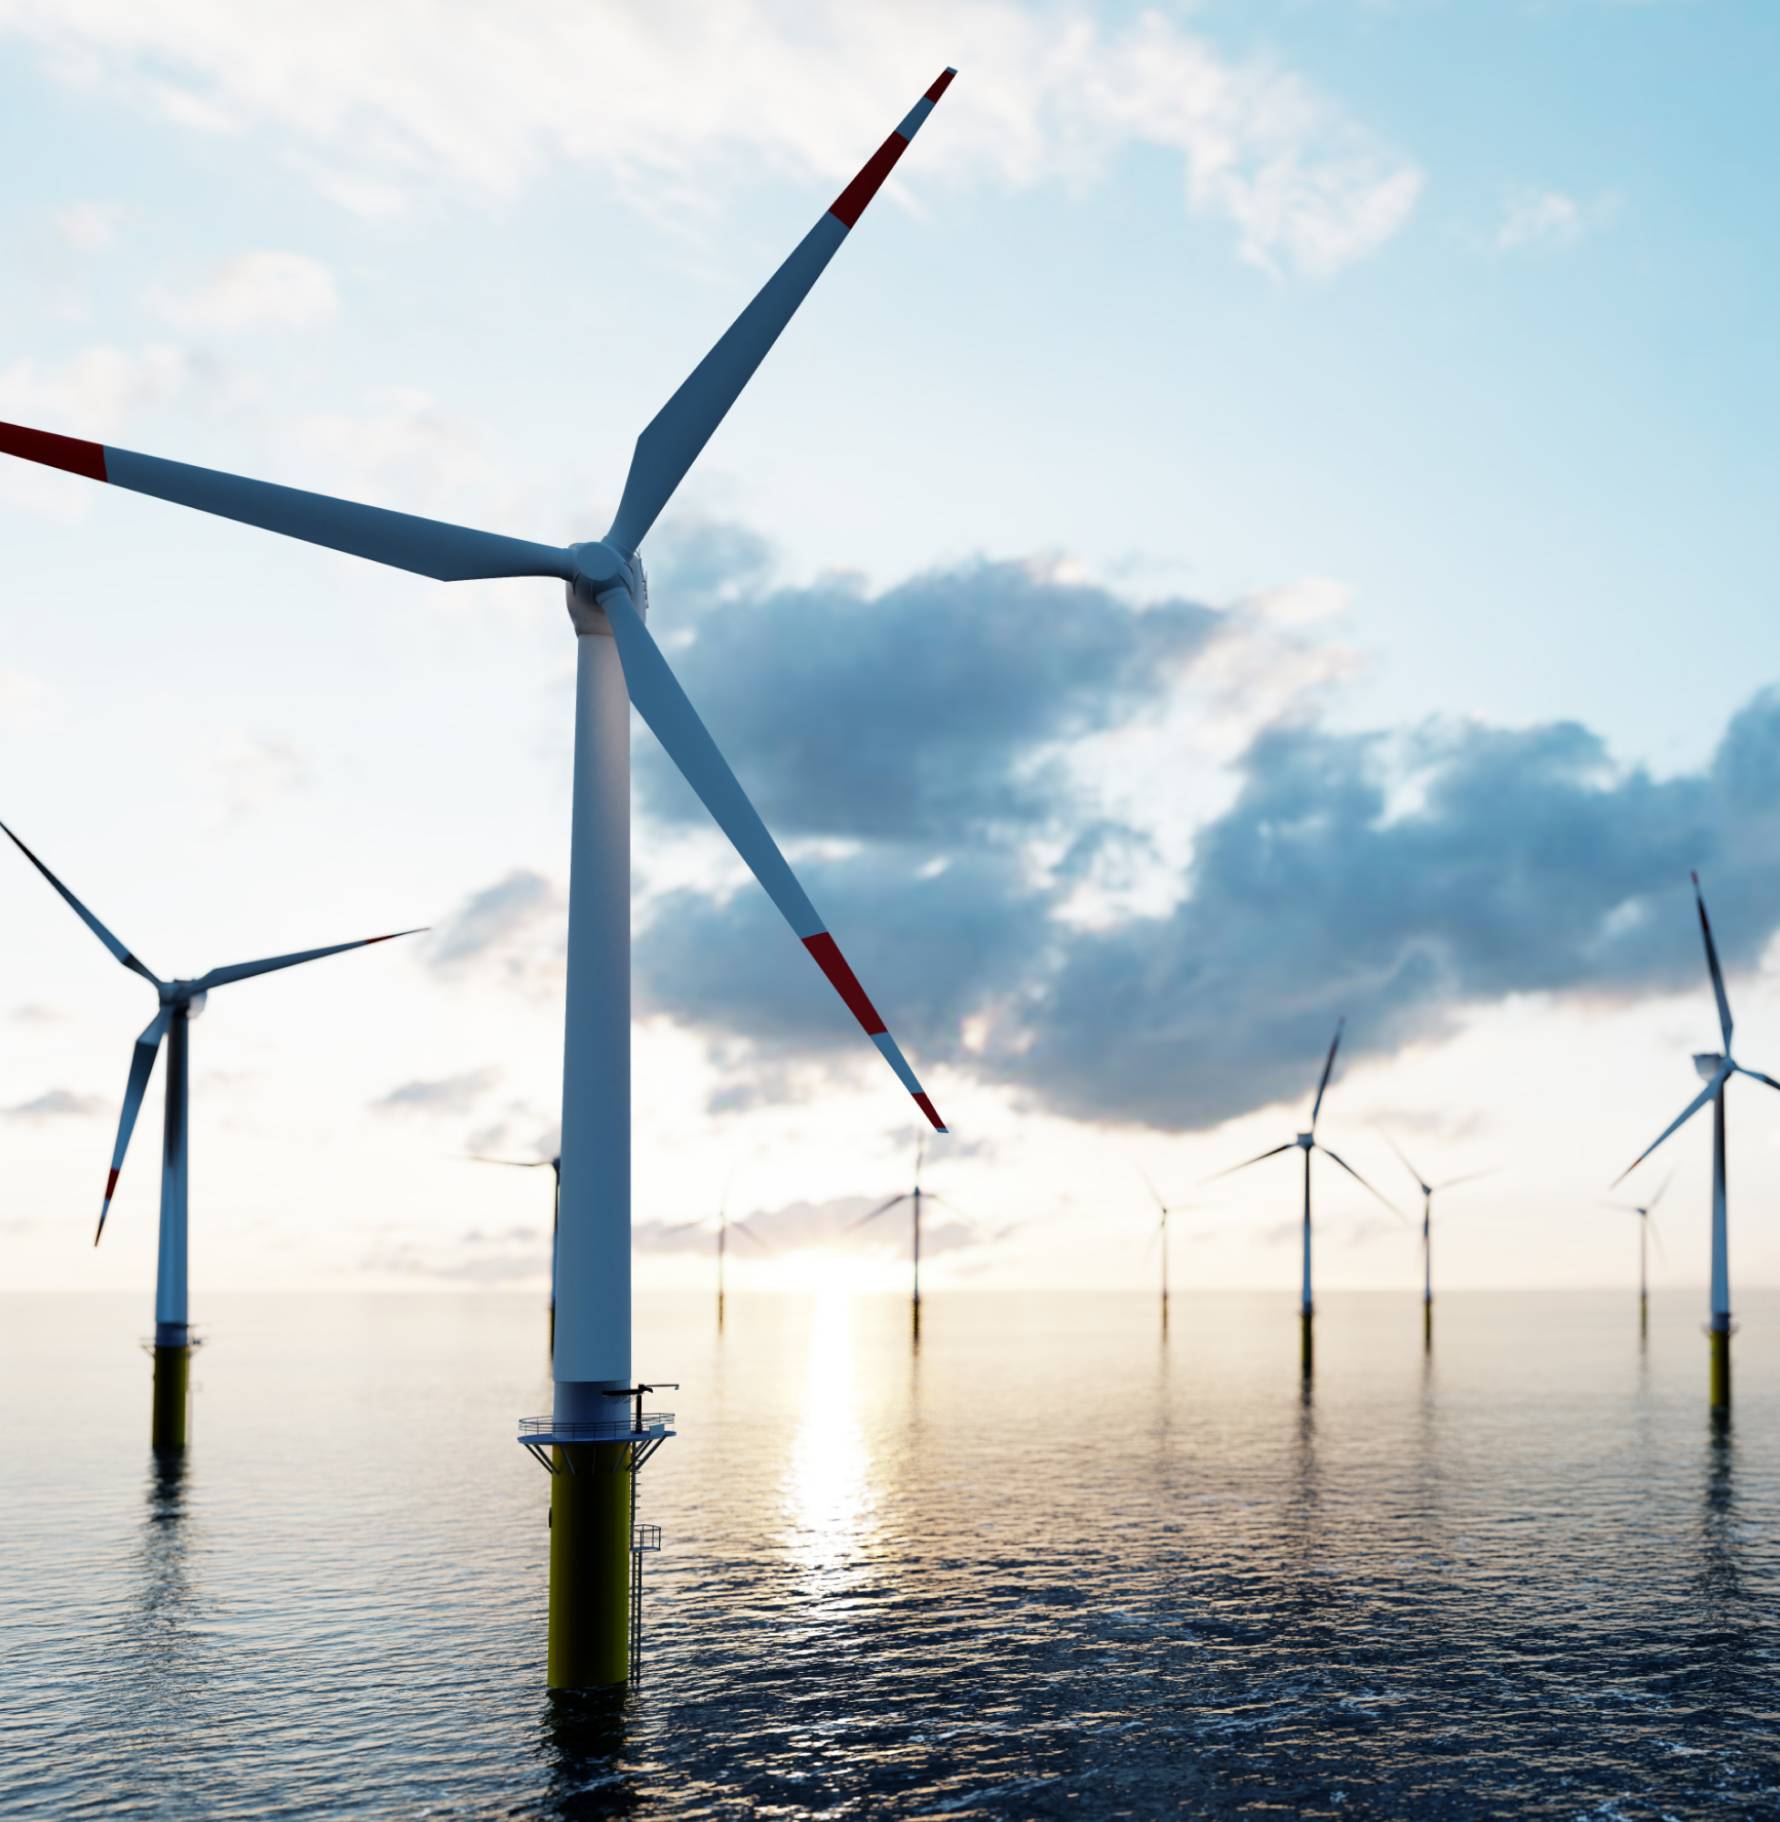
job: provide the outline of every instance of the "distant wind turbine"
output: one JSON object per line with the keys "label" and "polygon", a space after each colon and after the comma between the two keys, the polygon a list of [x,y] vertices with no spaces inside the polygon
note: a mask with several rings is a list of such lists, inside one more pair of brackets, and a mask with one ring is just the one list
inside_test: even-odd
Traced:
{"label": "distant wind turbine", "polygon": [[1345,1023],[1343,1018],[1337,1024],[1314,1099],[1308,1130],[1298,1133],[1295,1138],[1216,1174],[1210,1181],[1231,1175],[1295,1148],[1303,1151],[1301,1336],[1301,1364],[1308,1375],[1313,1364],[1313,1319],[1311,1219],[1311,1159],[1313,1152],[1321,1152],[1395,1214],[1401,1214],[1390,1201],[1340,1156],[1317,1140],[1316,1129]]}
{"label": "distant wind turbine", "polygon": [[70,891],[11,829],[0,823],[5,833],[118,962],[155,986],[160,1006],[155,1017],[136,1041],[94,1242],[101,1239],[136,1120],[163,1042],[168,1050],[157,1273],[151,1441],[156,1449],[181,1449],[188,1441],[191,1336],[188,1289],[189,1077],[189,1022],[200,1014],[212,989],[393,938],[380,936],[215,968],[192,980],[161,980]]}
{"label": "distant wind turbine", "polygon": [[1702,1091],[1614,1181],[1614,1188],[1709,1102],[1714,1113],[1710,1304],[1709,1309],[1710,1399],[1713,1409],[1728,1410],[1731,1400],[1730,1338],[1732,1330],[1729,1288],[1725,1089],[1732,1075],[1741,1074],[1780,1091],[1780,1080],[1737,1063],[1731,1055],[1733,1022],[1719,959],[1697,873],[1691,875],[1708,969],[1714,993],[1723,1044],[1722,1052],[1695,1053],[1693,1060],[1697,1074],[1706,1082]]}
{"label": "distant wind turbine", "polygon": [[1433,1195],[1438,1191],[1451,1189],[1491,1174],[1489,1170],[1475,1171],[1435,1184],[1426,1181],[1388,1132],[1383,1132],[1386,1142],[1415,1180],[1423,1198],[1421,1232],[1424,1267],[1424,1347],[1432,1347],[1431,1209]]}
{"label": "distant wind turbine", "polygon": [[549,1166],[553,1172],[553,1205],[548,1323],[550,1347],[554,1350],[556,1312],[556,1248],[560,1214],[561,1188],[561,1154],[546,1158],[522,1160],[471,1154],[471,1161],[508,1167],[535,1169]]}
{"label": "distant wind turbine", "polygon": [[1674,1179],[1671,1171],[1647,1203],[1617,1203],[1609,1205],[1623,1212],[1630,1212],[1639,1216],[1639,1305],[1641,1334],[1648,1331],[1647,1253],[1649,1240],[1655,1239],[1661,1252],[1661,1241],[1654,1222],[1654,1210],[1659,1205]]}
{"label": "distant wind turbine", "polygon": [[1162,1326],[1165,1331],[1168,1324],[1169,1292],[1168,1222],[1172,1214],[1185,1211],[1191,1204],[1169,1204],[1163,1197],[1148,1173],[1138,1166],[1138,1172],[1158,1210],[1158,1224],[1150,1244],[1160,1246],[1160,1297]]}
{"label": "distant wind turbine", "polygon": [[713,1228],[708,1218],[675,1224],[663,1230],[668,1233],[708,1230],[714,1232],[716,1239],[717,1325],[720,1332],[724,1325],[726,1290],[726,1255],[728,1234],[733,1229],[765,1251],[773,1250],[745,1220],[728,1216],[727,1207],[730,1192],[727,1186]]}
{"label": "distant wind turbine", "polygon": [[912,1297],[911,1308],[912,1330],[917,1340],[920,1334],[921,1308],[920,1270],[922,1234],[922,1209],[924,1201],[945,1203],[946,1199],[935,1192],[924,1189],[922,1183],[926,1137],[925,1132],[918,1132],[913,1189],[894,1196],[871,1210],[852,1225],[856,1228],[862,1227],[906,1203],[911,1205],[912,1263]]}

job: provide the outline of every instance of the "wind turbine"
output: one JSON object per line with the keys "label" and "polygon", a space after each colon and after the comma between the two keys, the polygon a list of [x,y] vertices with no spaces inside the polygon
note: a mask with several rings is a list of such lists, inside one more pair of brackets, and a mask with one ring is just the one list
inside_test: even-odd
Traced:
{"label": "wind turbine", "polygon": [[1661,1241],[1654,1224],[1653,1215],[1673,1180],[1672,1171],[1646,1204],[1610,1204],[1621,1212],[1630,1212],[1639,1216],[1639,1262],[1640,1266],[1639,1295],[1640,1334],[1647,1333],[1648,1323],[1647,1261],[1648,1240],[1656,1238],[1660,1251]]}
{"label": "wind turbine", "polygon": [[487,1164],[526,1169],[537,1169],[547,1165],[552,1168],[554,1184],[551,1247],[551,1265],[548,1320],[550,1347],[554,1350],[556,1318],[556,1247],[560,1216],[561,1190],[561,1154],[546,1158],[519,1160],[471,1154],[471,1161]]}
{"label": "wind turbine", "polygon": [[1139,1174],[1158,1210],[1158,1226],[1151,1244],[1160,1243],[1160,1294],[1162,1327],[1165,1331],[1168,1325],[1169,1291],[1168,1224],[1171,1214],[1185,1211],[1189,1204],[1168,1204],[1147,1172],[1138,1166]]}
{"label": "wind turbine", "polygon": [[188,1286],[189,1091],[189,1025],[202,1011],[211,989],[416,932],[405,931],[211,969],[195,979],[161,980],[74,895],[11,829],[0,823],[4,832],[118,962],[155,986],[160,1007],[136,1041],[94,1242],[101,1239],[138,1114],[163,1042],[168,1050],[156,1294],[151,1442],[155,1449],[182,1449],[187,1445],[191,1349]]}
{"label": "wind turbine", "polygon": [[1311,1160],[1313,1152],[1321,1152],[1394,1213],[1400,1213],[1393,1204],[1333,1150],[1317,1141],[1316,1127],[1346,1020],[1340,1019],[1337,1024],[1313,1102],[1308,1131],[1299,1132],[1295,1138],[1217,1174],[1211,1180],[1232,1175],[1262,1161],[1294,1149],[1303,1151],[1301,1338],[1301,1365],[1308,1376],[1313,1365],[1313,1318],[1311,1224]]}
{"label": "wind turbine", "polygon": [[1424,1348],[1431,1349],[1432,1342],[1431,1208],[1433,1195],[1438,1191],[1451,1189],[1490,1174],[1488,1170],[1471,1172],[1433,1185],[1426,1181],[1388,1132],[1383,1132],[1386,1142],[1415,1180],[1423,1198],[1421,1233],[1424,1268]]}
{"label": "wind turbine", "polygon": [[[728,1217],[727,1210],[729,1191],[727,1185],[716,1219],[714,1231],[716,1238],[717,1327],[721,1331],[724,1325],[726,1288],[725,1279],[727,1240],[729,1231],[733,1229],[764,1250],[771,1251],[770,1247],[745,1220]],[[663,1231],[671,1233],[705,1229],[708,1224],[705,1219],[675,1224]]]}
{"label": "wind turbine", "polygon": [[906,1203],[911,1205],[912,1287],[911,1316],[913,1337],[919,1340],[921,1320],[921,1302],[920,1275],[923,1202],[944,1202],[945,1198],[922,1187],[926,1135],[924,1131],[918,1131],[913,1189],[898,1194],[877,1206],[853,1224],[855,1228],[862,1227]]}
{"label": "wind turbine", "polygon": [[[556,1689],[624,1684],[629,1674],[634,1471],[671,1431],[665,1418],[646,1423],[631,1361],[629,698],[933,1127],[945,1131],[934,1106],[674,676],[645,623],[649,596],[639,547],[698,456],[953,79],[950,67],[932,84],[639,436],[614,519],[604,538],[557,547],[341,500],[22,427],[0,424],[0,451],[441,581],[530,576],[561,580],[578,645],[566,1000],[554,1408],[549,1419],[523,1420],[518,1439],[552,1470],[548,1683]],[[616,256],[611,277],[621,283],[630,269]]]}
{"label": "wind turbine", "polygon": [[1710,1398],[1713,1409],[1728,1410],[1731,1400],[1730,1337],[1732,1332],[1728,1264],[1725,1088],[1732,1075],[1741,1074],[1780,1091],[1780,1080],[1737,1063],[1731,1055],[1733,1022],[1719,960],[1697,873],[1691,875],[1707,964],[1715,998],[1724,1050],[1695,1054],[1693,1061],[1697,1073],[1707,1085],[1609,1187],[1615,1187],[1709,1102],[1713,1108],[1713,1168],[1710,1301],[1708,1334],[1710,1347]]}

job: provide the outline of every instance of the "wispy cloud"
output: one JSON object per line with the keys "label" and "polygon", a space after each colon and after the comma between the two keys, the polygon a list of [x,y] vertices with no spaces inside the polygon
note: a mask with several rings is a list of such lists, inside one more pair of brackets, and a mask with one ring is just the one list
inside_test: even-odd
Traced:
{"label": "wispy cloud", "polygon": [[32,1098],[1,1110],[6,1118],[27,1123],[40,1123],[69,1118],[90,1118],[106,1111],[106,1103],[100,1098],[58,1087],[47,1090]]}
{"label": "wispy cloud", "polygon": [[[1145,145],[1178,155],[1187,207],[1231,224],[1242,256],[1265,266],[1323,275],[1376,249],[1408,220],[1424,181],[1416,165],[1297,72],[1271,59],[1234,54],[1158,12],[1110,26],[1078,0],[1024,7],[1007,0],[909,0],[893,9],[744,0],[701,10],[693,27],[681,8],[538,5],[513,14],[465,0],[442,0],[418,36],[407,13],[341,0],[220,10],[199,0],[90,0],[78,7],[0,6],[0,27],[47,50],[50,69],[105,83],[143,109],[210,134],[270,128],[283,137],[287,158],[339,203],[386,215],[416,191],[511,196],[561,163],[590,167],[639,203],[709,209],[710,189],[745,162],[822,185],[844,179],[944,60],[964,69],[909,184],[1030,186],[1045,181],[1088,184],[1127,146]],[[607,72],[592,106],[587,73]]]}
{"label": "wispy cloud", "polygon": [[446,1077],[411,1080],[374,1099],[369,1105],[374,1112],[389,1114],[459,1115],[473,1112],[499,1083],[501,1072],[492,1068],[481,1068]]}
{"label": "wispy cloud", "polygon": [[111,246],[127,216],[124,206],[117,203],[84,200],[71,203],[57,211],[54,221],[57,234],[66,245],[80,252],[93,253],[103,251]]}
{"label": "wispy cloud", "polygon": [[228,333],[259,329],[307,329],[329,321],[339,315],[339,297],[333,277],[326,265],[308,255],[287,251],[254,251],[227,262],[183,294],[160,289],[154,296],[161,317],[184,330]]}
{"label": "wispy cloud", "polygon": [[1570,245],[1609,222],[1618,209],[1617,199],[1609,195],[1586,201],[1555,189],[1534,189],[1517,192],[1506,200],[1491,242],[1498,253],[1512,253],[1540,247],[1560,247]]}
{"label": "wispy cloud", "polygon": [[519,867],[471,896],[443,921],[426,942],[424,953],[429,965],[442,974],[489,973],[521,991],[537,993],[551,990],[561,973],[566,939],[566,902],[559,888],[541,873]]}

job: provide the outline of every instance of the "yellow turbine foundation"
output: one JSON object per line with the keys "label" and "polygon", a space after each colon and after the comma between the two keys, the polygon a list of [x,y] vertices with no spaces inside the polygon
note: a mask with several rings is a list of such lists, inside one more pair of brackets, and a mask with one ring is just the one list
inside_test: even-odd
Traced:
{"label": "yellow turbine foundation", "polygon": [[1731,1403],[1731,1385],[1730,1334],[1728,1329],[1714,1329],[1708,1331],[1710,1350],[1710,1402],[1713,1409],[1727,1410]]}
{"label": "yellow turbine foundation", "polygon": [[153,1349],[153,1387],[151,1445],[156,1449],[182,1449],[188,1445],[191,1346],[157,1346]]}
{"label": "yellow turbine foundation", "polygon": [[587,1689],[627,1684],[630,1674],[630,1588],[634,1480],[630,1444],[556,1444],[552,1452],[556,1470],[551,1479],[550,1583],[547,1682],[555,1690]]}
{"label": "yellow turbine foundation", "polygon": [[1432,1344],[1433,1322],[1433,1306],[1431,1297],[1424,1300],[1424,1350],[1431,1350]]}

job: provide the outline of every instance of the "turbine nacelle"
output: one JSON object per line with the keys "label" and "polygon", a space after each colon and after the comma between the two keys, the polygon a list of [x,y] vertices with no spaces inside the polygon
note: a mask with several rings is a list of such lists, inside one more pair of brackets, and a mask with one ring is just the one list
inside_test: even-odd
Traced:
{"label": "turbine nacelle", "polygon": [[646,619],[648,606],[647,580],[639,556],[627,556],[606,541],[595,540],[569,546],[571,574],[565,582],[566,603],[576,634],[611,631],[604,609],[605,598],[617,592],[627,595],[640,618]]}
{"label": "turbine nacelle", "polygon": [[1315,1141],[1313,1132],[1300,1132],[1295,1137],[1294,1144],[1299,1148],[1307,1152],[1314,1148]]}
{"label": "turbine nacelle", "polygon": [[1710,1081],[1715,1079],[1725,1067],[1727,1059],[1722,1053],[1695,1053],[1692,1060],[1697,1074],[1703,1081]]}
{"label": "turbine nacelle", "polygon": [[207,991],[200,988],[195,980],[174,980],[159,984],[158,993],[159,1000],[163,1006],[182,1010],[188,1019],[198,1017],[203,1010],[207,999]]}

